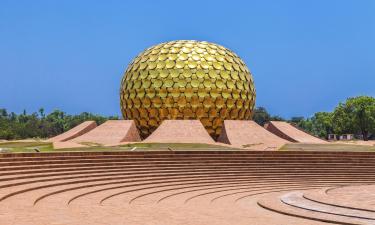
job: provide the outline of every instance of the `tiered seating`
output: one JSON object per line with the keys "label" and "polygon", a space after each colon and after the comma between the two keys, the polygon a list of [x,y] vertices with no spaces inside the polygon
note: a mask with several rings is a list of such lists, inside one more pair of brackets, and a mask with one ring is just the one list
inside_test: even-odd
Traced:
{"label": "tiered seating", "polygon": [[166,224],[323,224],[328,223],[351,224],[372,224],[375,220],[374,194],[375,186],[375,155],[370,152],[291,152],[229,151],[168,151],[134,152],[75,152],[4,154],[0,155],[0,224]]}

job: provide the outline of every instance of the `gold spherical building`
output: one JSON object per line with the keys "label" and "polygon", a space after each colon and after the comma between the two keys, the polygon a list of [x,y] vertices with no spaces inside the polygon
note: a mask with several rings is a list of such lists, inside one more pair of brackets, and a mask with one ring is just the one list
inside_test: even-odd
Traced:
{"label": "gold spherical building", "polygon": [[136,57],[129,65],[122,79],[120,91],[121,108],[124,119],[133,119],[144,139],[157,128],[164,119],[199,119],[213,138],[217,138],[221,131],[224,120],[247,120],[251,119],[255,102],[255,90],[252,75],[242,60],[234,53],[228,49],[216,44],[207,42],[178,40],[159,44],[147,49]]}

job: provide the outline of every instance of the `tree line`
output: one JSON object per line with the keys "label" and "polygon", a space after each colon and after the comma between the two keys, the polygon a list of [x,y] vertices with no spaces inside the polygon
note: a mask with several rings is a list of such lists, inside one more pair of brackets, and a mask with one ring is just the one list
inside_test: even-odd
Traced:
{"label": "tree line", "polygon": [[286,120],[280,117],[271,116],[266,110],[265,108],[261,107],[256,108],[253,119],[259,124],[262,125],[271,120],[282,120],[290,122],[306,131],[322,138],[327,138],[329,134],[335,134],[339,135],[348,134],[353,134],[363,139],[363,140],[374,139],[375,129],[375,98],[368,96],[349,97],[345,102],[339,103],[332,112],[317,112],[311,118],[297,117],[293,117],[289,120]]}
{"label": "tree line", "polygon": [[70,129],[87,120],[94,120],[98,125],[109,119],[119,119],[115,116],[111,116],[107,117],[90,113],[84,112],[78,115],[70,115],[59,110],[55,110],[47,115],[45,113],[44,109],[42,108],[37,112],[27,114],[25,110],[20,115],[13,112],[8,113],[6,109],[0,109],[0,139],[12,140],[13,139],[40,138],[46,138],[58,135]]}
{"label": "tree line", "polygon": [[[254,111],[253,120],[262,126],[269,121],[287,121],[297,126],[306,131],[322,138],[327,138],[329,134],[351,134],[360,135],[365,141],[370,138],[374,138],[375,130],[375,98],[367,96],[361,96],[357,97],[349,98],[344,102],[340,103],[332,112],[317,112],[311,118],[297,117],[292,117],[289,121],[279,116],[270,115],[264,107],[257,107]],[[59,110],[55,110],[47,115],[42,107],[38,112],[27,114],[25,110],[22,114],[17,114],[13,112],[9,113],[6,109],[0,109],[0,139],[22,139],[39,137],[44,138],[55,136],[64,132],[87,120],[94,120],[98,125],[109,119],[120,119],[116,116],[111,116],[107,117],[90,113],[84,112],[78,115],[70,115]]]}

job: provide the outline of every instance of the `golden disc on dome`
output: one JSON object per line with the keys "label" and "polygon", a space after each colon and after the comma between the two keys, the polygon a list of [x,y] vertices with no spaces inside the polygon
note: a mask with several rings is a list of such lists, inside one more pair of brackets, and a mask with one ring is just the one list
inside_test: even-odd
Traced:
{"label": "golden disc on dome", "polygon": [[216,97],[220,96],[220,94],[218,90],[216,89],[211,89],[210,91],[210,95],[212,98],[216,98]]}
{"label": "golden disc on dome", "polygon": [[223,81],[221,80],[216,80],[216,83],[215,83],[218,89],[219,88],[220,89],[225,87],[225,85]]}
{"label": "golden disc on dome", "polygon": [[212,55],[208,54],[204,55],[204,58],[208,61],[215,61],[215,59]]}
{"label": "golden disc on dome", "polygon": [[161,119],[167,118],[168,116],[168,110],[165,108],[160,108],[159,111],[159,115]]}
{"label": "golden disc on dome", "polygon": [[166,66],[166,62],[164,61],[159,61],[157,64],[156,68],[158,69],[162,69]]}
{"label": "golden disc on dome", "polygon": [[146,68],[147,67],[147,63],[143,62],[141,63],[139,68],[142,70]]}
{"label": "golden disc on dome", "polygon": [[168,88],[168,87],[172,87],[174,83],[173,80],[168,80],[170,79],[164,81],[164,86]]}
{"label": "golden disc on dome", "polygon": [[227,80],[229,77],[229,73],[227,71],[221,70],[220,73],[221,78],[225,80]]}
{"label": "golden disc on dome", "polygon": [[171,108],[170,107],[169,112],[171,118],[169,119],[177,119],[179,115],[179,110],[176,108]]}
{"label": "golden disc on dome", "polygon": [[199,100],[197,96],[193,96],[191,99],[190,103],[193,108],[198,107],[200,104]]}
{"label": "golden disc on dome", "polygon": [[200,84],[198,80],[192,80],[191,82],[191,86],[196,88],[199,87],[199,83]]}
{"label": "golden disc on dome", "polygon": [[206,88],[210,88],[212,84],[213,83],[209,80],[204,80],[203,84]]}
{"label": "golden disc on dome", "polygon": [[165,69],[164,70],[160,70],[159,72],[159,76],[162,78],[164,78],[168,77],[169,73],[169,71]]}
{"label": "golden disc on dome", "polygon": [[208,69],[209,67],[209,63],[204,61],[202,61],[200,65],[203,69]]}
{"label": "golden disc on dome", "polygon": [[150,98],[154,97],[156,94],[156,93],[155,89],[147,89],[146,92],[146,96]]}
{"label": "golden disc on dome", "polygon": [[142,99],[142,105],[147,108],[149,108],[151,106],[151,102],[149,98],[146,98]]}
{"label": "golden disc on dome", "polygon": [[238,99],[236,102],[236,107],[239,109],[243,108],[243,102],[245,102],[241,99]]}
{"label": "golden disc on dome", "polygon": [[180,80],[179,79],[177,83],[179,87],[186,87],[187,82],[185,81],[187,80],[181,79]]}
{"label": "golden disc on dome", "polygon": [[172,78],[175,78],[179,76],[179,70],[175,69],[171,69],[173,70],[170,70],[170,74]]}
{"label": "golden disc on dome", "polygon": [[151,101],[152,101],[152,105],[157,108],[161,107],[162,103],[161,99],[158,97],[153,97]]}
{"label": "golden disc on dome", "polygon": [[235,83],[233,81],[229,80],[228,79],[227,83],[226,83],[228,88],[231,89],[235,88]]}
{"label": "golden disc on dome", "polygon": [[197,54],[193,54],[192,57],[193,60],[197,61],[201,59],[199,55]]}
{"label": "golden disc on dome", "polygon": [[189,118],[194,117],[194,115],[192,109],[188,108],[184,108],[183,110],[183,114],[185,118]]}
{"label": "golden disc on dome", "polygon": [[158,55],[150,55],[148,60],[151,61],[156,61],[158,59]]}
{"label": "golden disc on dome", "polygon": [[221,98],[216,98],[215,104],[217,108],[221,108],[225,106],[225,102],[224,102],[223,98],[219,97]]}
{"label": "golden disc on dome", "polygon": [[150,108],[148,111],[149,115],[150,118],[154,118],[158,116],[158,110],[154,108]]}
{"label": "golden disc on dome", "polygon": [[167,89],[161,89],[159,90],[157,95],[162,98],[165,98],[168,94],[168,93]]}
{"label": "golden disc on dome", "polygon": [[169,60],[169,61],[173,61],[177,59],[178,58],[177,54],[169,54],[167,55]]}
{"label": "golden disc on dome", "polygon": [[182,74],[184,74],[182,75],[186,78],[188,78],[192,76],[192,74],[191,70],[188,69],[184,69]]}
{"label": "golden disc on dome", "polygon": [[216,109],[215,108],[211,108],[208,113],[209,117],[212,118],[217,118],[218,113]]}
{"label": "golden disc on dome", "polygon": [[213,66],[214,68],[219,70],[222,69],[222,65],[218,62],[213,62]]}
{"label": "golden disc on dome", "polygon": [[177,60],[175,66],[175,67],[179,69],[184,68],[185,64],[185,63],[186,62],[182,61]]}
{"label": "golden disc on dome", "polygon": [[180,50],[185,53],[190,53],[191,51],[191,49],[187,47],[184,47]]}
{"label": "golden disc on dome", "polygon": [[155,69],[157,64],[154,62],[148,62],[147,65],[148,65],[148,69],[153,70],[151,69]]}
{"label": "golden disc on dome", "polygon": [[199,47],[195,47],[194,51],[195,49],[195,53],[196,52],[200,54],[206,51],[204,49]]}
{"label": "golden disc on dome", "polygon": [[225,62],[224,65],[225,69],[231,71],[233,70],[231,63],[229,63]]}
{"label": "golden disc on dome", "polygon": [[139,80],[135,81],[135,82],[133,86],[133,88],[137,89],[141,87],[142,83],[140,80]]}
{"label": "golden disc on dome", "polygon": [[205,98],[203,102],[204,107],[206,108],[210,108],[213,104],[212,99],[210,98]]}
{"label": "golden disc on dome", "polygon": [[133,101],[133,104],[135,108],[139,108],[141,106],[141,102],[139,98],[135,98]]}
{"label": "golden disc on dome", "polygon": [[184,92],[185,96],[189,98],[193,96],[194,94],[193,90],[190,88],[186,88]]}
{"label": "golden disc on dome", "polygon": [[231,98],[231,94],[229,90],[228,89],[224,89],[223,91],[222,89],[222,97],[225,99],[229,98],[230,96]]}
{"label": "golden disc on dome", "polygon": [[180,49],[176,47],[172,47],[170,50],[171,53],[177,53],[181,50]]}
{"label": "golden disc on dome", "polygon": [[158,55],[158,60],[164,61],[165,60],[169,57],[168,56],[167,54],[162,54]]}
{"label": "golden disc on dome", "polygon": [[220,55],[216,55],[216,57],[215,57],[218,61],[223,62],[225,60],[224,56]]}
{"label": "golden disc on dome", "polygon": [[197,77],[200,78],[204,78],[206,74],[203,70],[197,70],[196,73]]}
{"label": "golden disc on dome", "polygon": [[166,107],[173,107],[174,103],[174,101],[172,97],[169,97],[165,98],[163,102]]}
{"label": "golden disc on dome", "polygon": [[208,74],[209,74],[210,78],[214,78],[213,79],[217,78],[217,74],[215,70],[210,70]]}
{"label": "golden disc on dome", "polygon": [[198,97],[201,97],[202,98],[206,96],[207,95],[207,91],[204,89],[199,89],[198,92]]}
{"label": "golden disc on dome", "polygon": [[188,67],[192,69],[197,67],[198,63],[197,65],[197,62],[193,61],[188,61]]}
{"label": "golden disc on dome", "polygon": [[148,77],[152,79],[153,79],[159,76],[159,74],[158,70],[150,70],[149,72],[149,76]]}
{"label": "golden disc on dome", "polygon": [[188,59],[188,55],[183,53],[181,53],[178,57],[178,59],[184,61]]}
{"label": "golden disc on dome", "polygon": [[229,98],[226,102],[227,107],[229,108],[233,108],[234,106],[234,100]]}
{"label": "golden disc on dome", "polygon": [[143,89],[136,89],[136,95],[137,97],[142,99],[145,95],[145,90]]}
{"label": "golden disc on dome", "polygon": [[140,71],[140,79],[144,79],[147,78],[148,74],[148,71]]}
{"label": "golden disc on dome", "polygon": [[179,97],[180,95],[180,90],[178,89],[174,89],[170,91],[170,95],[175,98]]}
{"label": "golden disc on dome", "polygon": [[197,118],[201,118],[204,117],[205,113],[204,109],[200,107],[198,109],[197,107],[195,114],[196,112]]}
{"label": "golden disc on dome", "polygon": [[149,88],[151,85],[151,81],[147,80],[143,81],[142,87],[145,88]]}
{"label": "golden disc on dome", "polygon": [[162,48],[160,51],[160,53],[168,53],[169,51],[169,49],[167,48]]}
{"label": "golden disc on dome", "polygon": [[149,125],[149,126],[153,127],[157,127],[158,125],[157,121],[154,119],[150,119],[148,123]]}
{"label": "golden disc on dome", "polygon": [[233,90],[232,92],[232,96],[235,100],[236,99],[240,98],[240,91],[236,90]]}
{"label": "golden disc on dome", "polygon": [[185,107],[187,102],[186,103],[186,98],[184,97],[179,97],[178,102],[177,100],[177,105],[180,107]]}
{"label": "golden disc on dome", "polygon": [[152,82],[152,86],[155,88],[160,88],[163,84],[164,83],[160,80],[155,80]]}

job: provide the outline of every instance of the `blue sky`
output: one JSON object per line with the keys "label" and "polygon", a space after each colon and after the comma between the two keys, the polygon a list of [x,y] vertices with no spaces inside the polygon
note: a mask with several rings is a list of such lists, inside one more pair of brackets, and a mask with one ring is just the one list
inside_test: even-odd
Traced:
{"label": "blue sky", "polygon": [[340,102],[350,96],[361,95],[375,96],[375,0],[312,0],[204,1],[134,1],[67,1],[48,0],[44,1],[14,1],[0,0],[0,107],[20,113],[24,108],[29,112],[36,111],[43,106],[47,112],[57,108],[70,113],[77,113],[85,111],[107,115],[120,115],[119,104],[119,86],[122,75],[131,59],[147,47],[162,42],[179,39],[205,40],[223,45],[236,52],[245,62],[253,73],[257,92],[257,106],[264,106],[273,114],[288,118],[292,116],[309,116],[318,111],[330,111]]}

